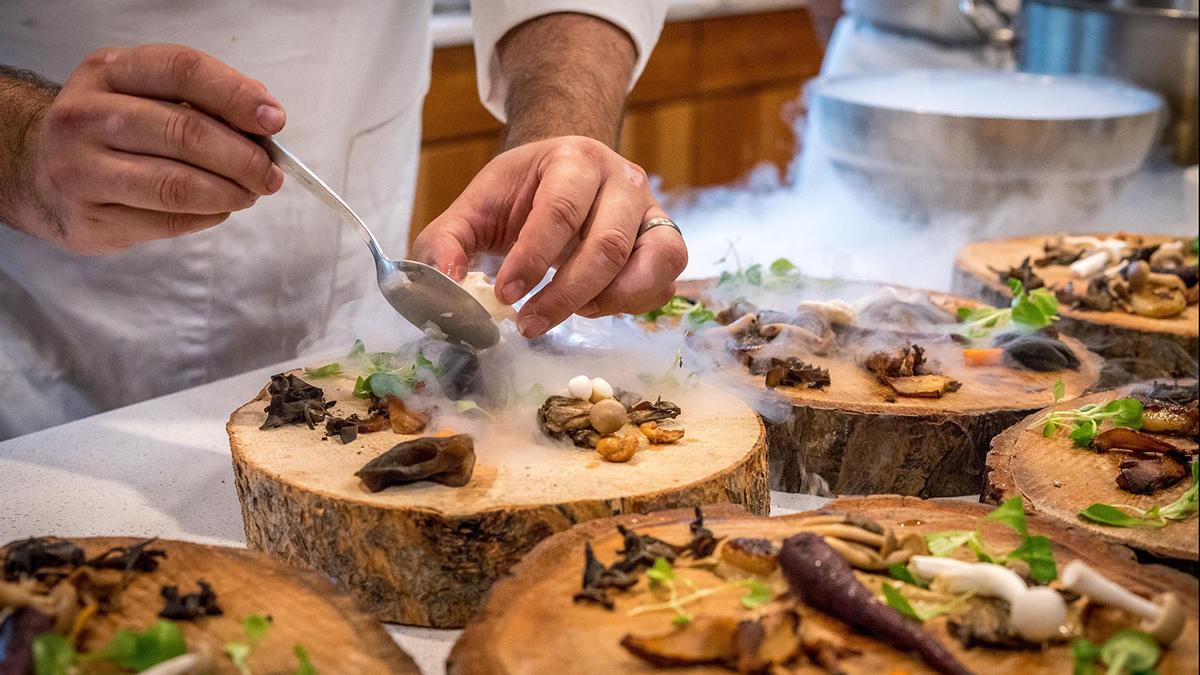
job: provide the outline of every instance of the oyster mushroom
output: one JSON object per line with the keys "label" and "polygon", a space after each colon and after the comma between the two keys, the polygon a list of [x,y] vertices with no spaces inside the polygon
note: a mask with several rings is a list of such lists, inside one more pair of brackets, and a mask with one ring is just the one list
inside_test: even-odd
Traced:
{"label": "oyster mushroom", "polygon": [[449,437],[425,437],[403,442],[367,463],[356,474],[371,492],[377,492],[389,486],[427,480],[453,487],[460,487],[468,483],[472,475],[475,459],[473,440],[470,435],[461,434]]}
{"label": "oyster mushroom", "polygon": [[672,444],[683,438],[685,431],[682,427],[661,428],[657,422],[651,421],[639,425],[639,429],[647,438],[651,444],[658,445]]}
{"label": "oyster mushroom", "polygon": [[1171,592],[1160,594],[1152,601],[1135,594],[1104,576],[1077,558],[1067,564],[1061,572],[1062,587],[1086,596],[1096,603],[1121,609],[1142,619],[1142,629],[1164,645],[1168,645],[1180,635],[1187,621],[1189,613],[1175,594]]}
{"label": "oyster mushroom", "polygon": [[628,417],[630,423],[639,426],[647,422],[660,421],[677,418],[682,412],[679,406],[669,401],[665,401],[660,398],[652,403],[646,399],[634,405],[630,411]]}
{"label": "oyster mushroom", "polygon": [[1184,266],[1184,241],[1174,241],[1161,244],[1149,257],[1149,264],[1154,267],[1172,268]]}
{"label": "oyster mushroom", "polygon": [[1165,454],[1178,452],[1178,449],[1171,445],[1139,431],[1123,427],[1115,427],[1099,433],[1090,443],[1093,449],[1105,451],[1115,449],[1121,449],[1138,452],[1156,454]]}
{"label": "oyster mushroom", "polygon": [[826,330],[823,334],[819,335],[804,327],[785,323],[771,323],[760,326],[758,333],[763,337],[770,339],[777,349],[790,353],[799,352],[809,352],[819,354],[827,351],[834,341],[834,333],[830,330]]}

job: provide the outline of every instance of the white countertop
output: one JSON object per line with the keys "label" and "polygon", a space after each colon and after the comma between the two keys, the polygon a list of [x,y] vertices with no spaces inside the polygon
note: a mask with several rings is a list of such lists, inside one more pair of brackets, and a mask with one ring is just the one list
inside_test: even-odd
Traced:
{"label": "white countertop", "polygon": [[[667,17],[667,22],[688,20],[702,17],[774,11],[804,6],[806,0],[671,0]],[[438,48],[471,44],[473,37],[470,15],[465,12],[459,13],[435,14],[432,23],[434,48]]]}
{"label": "white countertop", "polygon": [[[230,413],[263,388],[270,375],[300,364],[283,363],[17,438],[0,443],[0,543],[31,536],[55,535],[69,537],[116,535],[178,539],[211,544],[245,546],[239,502],[236,495],[225,423]],[[388,626],[388,631],[428,675],[444,673],[444,662],[460,631]],[[772,493],[772,514],[777,515],[816,508],[828,500],[812,496]]]}

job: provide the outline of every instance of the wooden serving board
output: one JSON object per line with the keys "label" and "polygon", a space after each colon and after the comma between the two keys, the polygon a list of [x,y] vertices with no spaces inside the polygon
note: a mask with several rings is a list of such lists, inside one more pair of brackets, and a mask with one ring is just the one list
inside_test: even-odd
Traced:
{"label": "wooden serving board", "polygon": [[[248,543],[289,562],[314,568],[330,575],[382,621],[440,627],[461,627],[479,606],[491,584],[539,541],[579,522],[625,513],[642,513],[691,505],[732,502],[764,515],[769,510],[764,427],[756,414],[738,399],[717,392],[704,410],[686,407],[678,420],[687,430],[680,443],[641,450],[626,464],[605,463],[595,451],[549,445],[515,437],[511,447],[487,448],[476,439],[476,462],[471,482],[459,489],[423,481],[370,494],[353,474],[368,461],[408,437],[387,431],[361,435],[345,446],[301,425],[261,432],[266,398],[255,399],[233,413],[227,426]],[[336,378],[313,381],[325,390],[327,400],[336,400],[335,415],[366,414],[367,402],[352,397],[353,379]],[[535,415],[536,405],[523,414]]]}
{"label": "wooden serving board", "polygon": [[[785,421],[767,424],[772,489],[787,491],[841,494],[898,494],[932,497],[977,494],[982,484],[985,457],[992,438],[1024,416],[1052,402],[1054,381],[1063,380],[1066,401],[1082,395],[1098,381],[1102,360],[1070,337],[1065,340],[1082,363],[1080,369],[1043,373],[996,366],[964,366],[960,347],[952,344],[922,344],[938,371],[963,383],[961,389],[938,398],[886,398],[890,390],[849,357],[799,355],[806,362],[830,370],[831,384],[823,390],[779,386],[776,391],[792,402],[792,415]],[[979,301],[929,291],[930,299],[953,314],[959,306],[978,307]],[[705,298],[713,280],[682,283],[679,294]],[[764,378],[742,369],[737,376],[747,384],[764,387]],[[855,287],[872,286],[882,290],[886,285],[851,282]],[[791,307],[762,307],[784,311]]]}
{"label": "wooden serving board", "polygon": [[[1199,559],[1197,518],[1170,524],[1161,529],[1119,528],[1095,524],[1078,517],[1078,512],[1093,503],[1124,504],[1143,509],[1172,502],[1188,489],[1190,478],[1153,495],[1135,495],[1122,490],[1115,483],[1119,462],[1129,454],[1117,451],[1101,453],[1084,448],[1075,448],[1064,432],[1048,438],[1043,437],[1041,426],[1034,423],[1046,413],[1119,398],[1129,392],[1127,387],[1051,407],[1031,415],[996,437],[987,460],[986,482],[982,497],[987,502],[996,503],[1018,494],[1024,497],[1028,508],[1068,529],[1077,530],[1106,541],[1133,547],[1159,557],[1195,561]],[[1171,439],[1181,446],[1195,447],[1195,443],[1187,439]]]}
{"label": "wooden serving board", "polygon": [[[214,590],[224,615],[177,622],[190,646],[206,645],[216,657],[218,673],[238,673],[223,651],[226,641],[245,641],[242,620],[253,613],[272,616],[272,626],[250,655],[246,664],[256,673],[293,673],[298,665],[293,646],[302,645],[319,673],[420,674],[416,665],[371,616],[357,608],[350,597],[336,590],[325,577],[309,571],[290,567],[254,551],[158,539],[150,547],[167,551],[154,572],[137,573],[120,597],[120,611],[99,615],[90,622],[80,647],[86,651],[102,649],[120,629],[143,630],[155,621],[164,604],[159,592],[163,585],[177,585],[181,593],[198,591],[197,580],[206,580]],[[132,545],[142,540],[127,538],[79,538],[70,540],[85,550],[89,558],[113,547]]]}
{"label": "wooden serving board", "polygon": [[[1129,360],[1122,366],[1140,377],[1169,376],[1196,377],[1197,354],[1200,350],[1200,312],[1196,305],[1189,305],[1179,316],[1159,319],[1150,318],[1119,311],[1101,312],[1061,307],[1059,327],[1066,333],[1076,337],[1105,358]],[[956,259],[953,281],[954,292],[997,304],[1008,303],[1011,298],[1010,290],[995,271],[1019,265],[1025,257],[1041,257],[1045,243],[1054,239],[1051,235],[972,243],[962,248]],[[1073,278],[1067,266],[1046,266],[1035,271],[1051,289],[1063,286]],[[1140,235],[1149,244],[1172,240],[1179,237]],[[1122,384],[1114,379],[1105,384]]]}
{"label": "wooden serving board", "polygon": [[[611,612],[594,605],[572,603],[572,595],[579,589],[584,543],[591,542],[598,558],[606,562],[614,559],[622,541],[614,526],[619,523],[667,541],[687,541],[692,512],[681,510],[642,516],[631,516],[587,523],[540,543],[506,578],[497,583],[485,607],[467,628],[451,652],[447,668],[454,675],[530,675],[538,673],[729,673],[719,668],[656,669],[628,653],[619,643],[625,634],[654,635],[670,629],[663,613],[627,616],[628,604],[615,592],[616,609]],[[1059,564],[1078,557],[1131,590],[1148,596],[1168,590],[1176,591],[1194,616],[1159,664],[1159,673],[1194,673],[1197,656],[1197,583],[1194,578],[1162,566],[1139,565],[1127,549],[1109,545],[1034,516],[1029,521],[1030,530],[1050,537]],[[973,528],[987,507],[960,501],[923,501],[912,497],[878,496],[834,501],[824,509],[862,513],[884,525],[896,526],[898,535]],[[947,633],[945,617],[929,620],[924,627],[974,673],[1071,673],[1072,661],[1070,645],[1058,645],[1037,653],[1018,650],[965,649]],[[823,627],[844,637],[858,654],[838,661],[846,674],[930,673],[921,661],[870,639],[830,617],[809,612],[801,621],[818,620]],[[769,519],[756,517],[732,507],[705,511],[705,525],[717,536],[763,537],[778,541],[796,532],[794,522],[808,513]],[[985,538],[999,546],[1016,546],[1015,535],[999,524],[983,524]],[[708,597],[688,609],[703,615]]]}

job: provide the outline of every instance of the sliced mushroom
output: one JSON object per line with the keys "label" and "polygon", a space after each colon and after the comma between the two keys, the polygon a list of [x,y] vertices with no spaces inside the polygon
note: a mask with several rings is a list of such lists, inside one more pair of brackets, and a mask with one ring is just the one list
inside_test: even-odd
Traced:
{"label": "sliced mushroom", "polygon": [[657,445],[672,444],[683,438],[686,430],[682,427],[661,428],[657,422],[651,421],[639,425],[639,429],[647,438],[651,444]]}
{"label": "sliced mushroom", "polygon": [[389,393],[385,399],[389,422],[393,432],[399,434],[416,434],[424,430],[430,419],[429,415],[423,412],[410,409],[403,400]]}
{"label": "sliced mushroom", "polygon": [[755,575],[765,576],[771,573],[777,566],[778,549],[770,540],[758,538],[738,537],[726,541],[720,548],[720,557],[722,561]]}
{"label": "sliced mushroom", "polygon": [[635,426],[639,426],[647,422],[655,421],[657,422],[678,417],[682,412],[679,406],[669,401],[665,401],[660,398],[652,403],[646,399],[633,406],[628,415],[629,422]]}
{"label": "sliced mushroom", "polygon": [[1169,402],[1160,402],[1143,402],[1142,431],[1152,433],[1159,433],[1183,436],[1196,436],[1200,431],[1200,413],[1196,408]]}
{"label": "sliced mushroom", "polygon": [[1105,451],[1115,449],[1121,449],[1139,452],[1158,454],[1172,453],[1179,451],[1175,447],[1136,430],[1123,427],[1114,427],[1098,434],[1091,442],[1092,449]]}
{"label": "sliced mushroom", "polygon": [[367,463],[356,474],[371,492],[377,492],[390,486],[426,480],[454,487],[466,485],[471,477],[475,461],[472,436],[464,434],[447,437],[423,437],[401,443]]}
{"label": "sliced mushroom", "polygon": [[799,615],[794,609],[785,609],[761,617],[755,620],[744,620],[738,623],[735,641],[735,657],[733,667],[740,673],[756,673],[765,672],[774,666],[783,665],[793,660],[801,649],[799,630],[801,620]]}
{"label": "sliced mushroom", "polygon": [[683,627],[665,634],[649,637],[624,636],[620,644],[629,652],[656,667],[671,667],[731,663],[737,653],[736,639],[739,623],[737,619],[725,616],[717,617],[700,616]]}
{"label": "sliced mushroom", "polygon": [[1134,494],[1152,494],[1158,491],[1175,485],[1188,476],[1188,470],[1184,463],[1178,460],[1173,452],[1159,456],[1124,459],[1119,464],[1119,474],[1116,479],[1116,483],[1121,489]]}
{"label": "sliced mushroom", "polygon": [[916,375],[905,377],[889,377],[881,378],[897,395],[907,397],[930,398],[939,398],[946,393],[957,391],[961,387],[961,383],[948,377],[940,375]]}

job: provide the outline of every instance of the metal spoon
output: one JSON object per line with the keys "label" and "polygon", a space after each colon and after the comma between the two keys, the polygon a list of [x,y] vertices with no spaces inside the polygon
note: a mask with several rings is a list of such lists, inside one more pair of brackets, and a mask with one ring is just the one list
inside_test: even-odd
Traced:
{"label": "metal spoon", "polygon": [[478,349],[487,349],[499,342],[499,329],[486,309],[456,282],[433,267],[416,261],[390,259],[383,254],[376,239],[360,217],[324,182],[292,153],[270,137],[255,137],[274,163],[355,227],[374,257],[379,287],[384,297],[399,314],[422,330],[437,327],[429,332],[438,337],[443,333],[447,341],[464,343]]}

